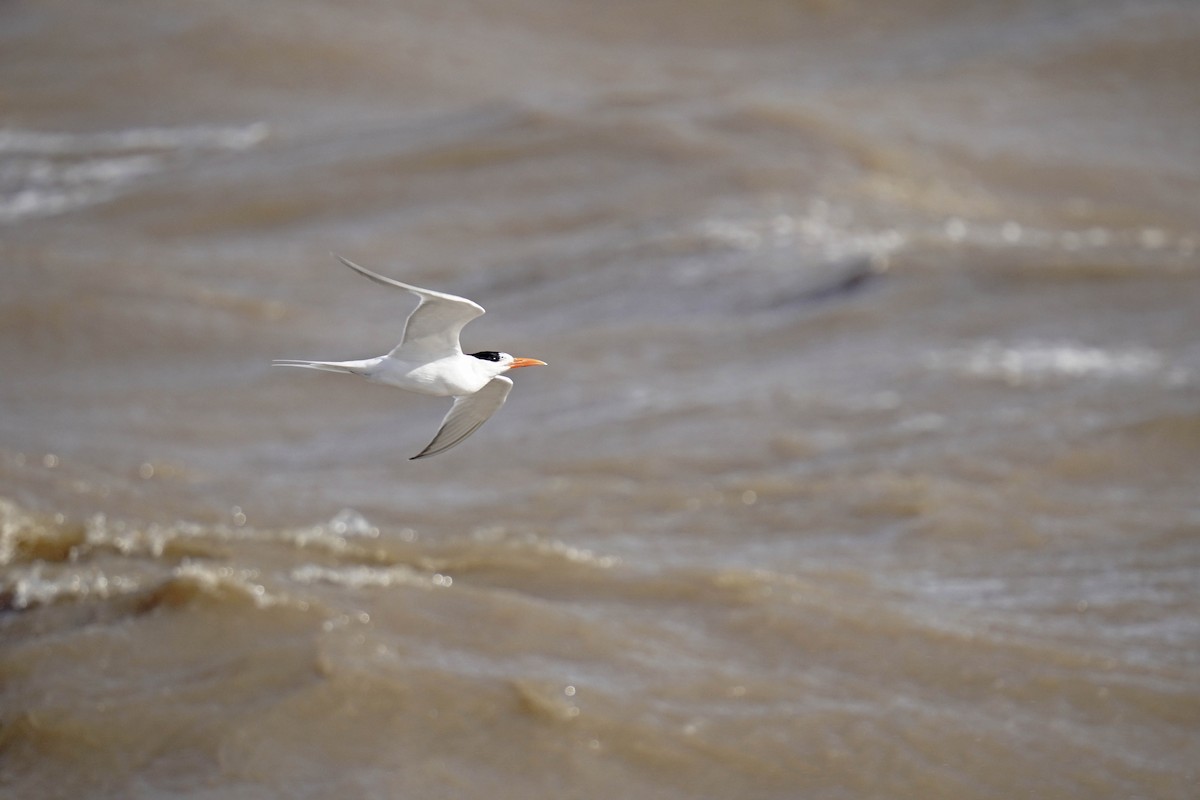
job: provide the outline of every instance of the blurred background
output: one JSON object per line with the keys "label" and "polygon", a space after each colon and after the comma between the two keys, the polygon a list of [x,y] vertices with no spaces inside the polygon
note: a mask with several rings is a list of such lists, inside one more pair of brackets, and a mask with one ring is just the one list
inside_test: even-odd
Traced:
{"label": "blurred background", "polygon": [[[0,3],[0,794],[22,797],[1188,798],[1200,779],[1200,13],[1192,0],[611,2],[450,0],[155,3]],[[331,374],[270,369],[271,358],[349,359],[380,355],[397,342],[412,299],[359,278],[331,257],[334,252],[401,280],[473,298],[491,312],[465,329],[463,346],[544,359],[550,367],[518,372],[508,404],[466,443],[438,458],[409,462],[434,432],[447,404]]]}

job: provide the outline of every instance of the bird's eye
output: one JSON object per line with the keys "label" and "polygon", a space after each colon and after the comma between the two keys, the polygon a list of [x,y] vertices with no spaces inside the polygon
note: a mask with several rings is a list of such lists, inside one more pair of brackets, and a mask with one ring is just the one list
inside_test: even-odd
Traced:
{"label": "bird's eye", "polygon": [[501,361],[501,354],[496,351],[480,351],[469,355],[479,359],[488,361],[497,362]]}

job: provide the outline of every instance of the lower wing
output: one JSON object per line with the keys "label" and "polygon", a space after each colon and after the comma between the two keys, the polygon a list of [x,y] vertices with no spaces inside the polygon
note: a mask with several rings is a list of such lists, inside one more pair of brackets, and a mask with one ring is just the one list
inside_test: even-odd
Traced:
{"label": "lower wing", "polygon": [[497,376],[476,393],[457,397],[432,441],[419,453],[409,460],[414,460],[439,454],[460,443],[474,432],[496,412],[504,403],[514,384],[511,380],[502,376]]}

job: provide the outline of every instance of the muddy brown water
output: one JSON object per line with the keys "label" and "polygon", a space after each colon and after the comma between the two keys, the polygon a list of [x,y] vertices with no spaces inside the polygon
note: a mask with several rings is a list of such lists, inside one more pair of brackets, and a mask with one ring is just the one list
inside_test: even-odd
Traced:
{"label": "muddy brown water", "polygon": [[[124,0],[85,10],[64,2],[0,7],[0,772],[5,797],[1168,798],[1195,797],[1200,750],[1200,15],[1192,2],[614,3],[210,3],[184,10]],[[518,372],[508,404],[467,442],[441,457],[410,463],[445,413],[444,403],[334,375],[269,369],[270,359],[377,356],[395,344],[411,302],[338,266],[331,251],[412,283],[470,296],[490,311],[464,331],[464,346],[545,359],[550,367]]]}

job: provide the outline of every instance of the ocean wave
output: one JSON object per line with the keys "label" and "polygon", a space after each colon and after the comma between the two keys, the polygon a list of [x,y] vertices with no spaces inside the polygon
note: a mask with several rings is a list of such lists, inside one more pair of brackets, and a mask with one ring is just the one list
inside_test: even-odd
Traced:
{"label": "ocean wave", "polygon": [[120,131],[76,133],[0,129],[0,224],[36,217],[51,216],[113,199],[142,179],[158,173],[169,166],[208,154],[243,151],[257,146],[269,136],[269,129],[263,122],[233,127],[204,126],[173,128],[137,128]]}

